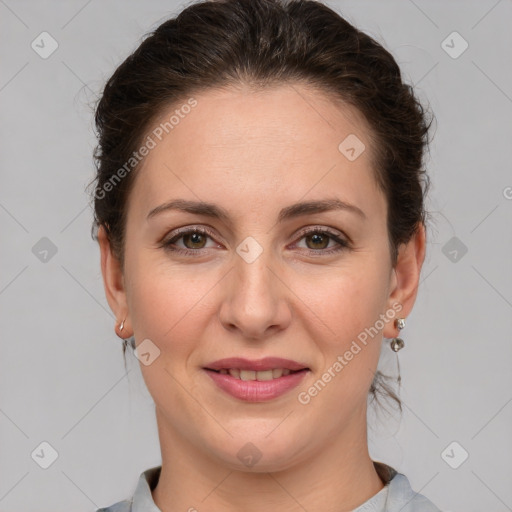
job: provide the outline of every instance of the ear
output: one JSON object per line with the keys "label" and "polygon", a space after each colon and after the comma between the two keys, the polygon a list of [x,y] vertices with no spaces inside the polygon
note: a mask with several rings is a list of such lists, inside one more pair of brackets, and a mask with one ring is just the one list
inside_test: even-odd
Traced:
{"label": "ear", "polygon": [[[426,248],[426,236],[424,223],[420,222],[415,233],[409,242],[400,246],[396,264],[392,271],[390,294],[388,300],[388,308],[397,312],[394,318],[406,318],[411,312],[416,299],[418,289],[421,270],[424,261]],[[398,334],[398,330],[395,326],[393,321],[387,323],[383,331],[384,338],[395,338]],[[397,309],[401,306],[400,310]]]}
{"label": "ear", "polygon": [[[128,338],[130,330],[128,315],[128,310],[124,282],[124,278],[120,262],[112,252],[110,243],[104,226],[98,227],[98,240],[100,248],[101,258],[101,267],[105,294],[110,307],[117,319],[115,328],[118,335],[123,338]],[[125,319],[124,327],[122,331],[118,331],[118,324]]]}

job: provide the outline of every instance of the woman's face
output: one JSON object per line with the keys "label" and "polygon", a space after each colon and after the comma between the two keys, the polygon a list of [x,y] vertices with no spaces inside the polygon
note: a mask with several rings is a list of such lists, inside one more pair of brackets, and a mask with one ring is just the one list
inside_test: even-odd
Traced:
{"label": "woman's face", "polygon": [[[115,261],[102,250],[109,302],[119,320],[126,318],[125,327],[141,346],[141,371],[155,403],[160,430],[199,449],[217,461],[238,469],[248,464],[245,455],[260,457],[254,469],[263,471],[283,469],[321,450],[341,436],[366,440],[366,399],[379,358],[382,336],[396,337],[395,317],[406,317],[412,306],[423,256],[421,239],[403,248],[397,267],[392,269],[386,222],[387,208],[385,197],[377,186],[371,166],[371,143],[367,126],[357,112],[348,107],[342,109],[308,87],[296,83],[257,92],[241,89],[210,90],[194,96],[196,105],[187,109],[178,104],[161,115],[164,123],[178,110],[170,128],[149,133],[155,143],[137,176],[128,201],[124,279],[115,281]],[[217,360],[235,357],[245,358],[257,369],[255,361],[272,356],[292,361],[305,370],[268,381],[272,373],[243,373],[241,377],[263,379],[252,383],[227,375],[206,370]],[[156,207],[177,201],[212,205],[192,211]],[[285,368],[290,364],[272,362],[264,368]],[[207,231],[185,234],[185,228]]]}

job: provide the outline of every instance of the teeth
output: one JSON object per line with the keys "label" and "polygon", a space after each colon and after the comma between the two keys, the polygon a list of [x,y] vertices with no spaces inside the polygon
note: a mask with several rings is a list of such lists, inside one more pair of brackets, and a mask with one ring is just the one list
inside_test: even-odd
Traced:
{"label": "teeth", "polygon": [[240,379],[246,381],[252,380],[256,380],[256,371],[246,370],[240,370]]}
{"label": "teeth", "polygon": [[240,370],[238,369],[229,369],[229,373],[231,376],[239,379],[240,377]]}
{"label": "teeth", "polygon": [[260,371],[256,372],[256,380],[261,381],[265,381],[272,380],[273,378],[273,370],[266,370],[264,371]]}
{"label": "teeth", "polygon": [[284,369],[280,368],[269,370],[260,371],[246,370],[242,370],[234,368],[232,369],[223,369],[219,370],[219,373],[224,374],[228,374],[233,377],[245,381],[266,381],[278,378],[289,375],[292,372],[288,369]]}
{"label": "teeth", "polygon": [[273,378],[278,378],[282,376],[283,374],[283,369],[274,369],[273,368],[272,373]]}

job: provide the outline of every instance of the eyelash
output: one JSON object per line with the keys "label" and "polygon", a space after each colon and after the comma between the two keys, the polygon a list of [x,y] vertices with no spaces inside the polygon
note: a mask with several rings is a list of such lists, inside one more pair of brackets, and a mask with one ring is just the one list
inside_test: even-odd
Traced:
{"label": "eyelash", "polygon": [[[184,228],[183,230],[179,231],[171,238],[162,242],[159,246],[167,251],[169,251],[186,256],[192,256],[197,257],[199,252],[205,249],[185,249],[172,247],[174,243],[189,234],[201,234],[213,238],[214,234],[205,228],[197,227],[195,228]],[[301,235],[299,241],[311,234],[319,234],[328,236],[331,239],[338,243],[337,247],[329,249],[320,249],[316,250],[312,249],[306,249],[309,254],[315,257],[329,255],[350,249],[350,245],[348,241],[341,238],[335,233],[324,228],[307,228]]]}

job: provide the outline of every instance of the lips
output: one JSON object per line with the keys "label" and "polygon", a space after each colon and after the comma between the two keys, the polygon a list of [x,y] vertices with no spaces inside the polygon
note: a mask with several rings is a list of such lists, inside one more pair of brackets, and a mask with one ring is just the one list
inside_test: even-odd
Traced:
{"label": "lips", "polygon": [[248,402],[263,402],[275,399],[289,392],[300,384],[310,370],[306,365],[296,361],[275,357],[268,357],[257,360],[252,360],[236,357],[218,360],[208,364],[202,369],[221,390],[237,399]]}
{"label": "lips", "polygon": [[232,369],[210,370],[221,374],[228,375],[234,378],[246,381],[266,381],[280,378],[283,376],[287,376],[298,371],[306,371],[302,370],[292,371],[288,369],[278,368],[273,369],[256,371],[252,370],[241,370],[237,368]]}
{"label": "lips", "polygon": [[217,371],[224,370],[231,370],[235,369],[258,372],[278,369],[287,370],[291,372],[307,369],[309,369],[308,366],[299,362],[287,359],[276,357],[268,357],[257,360],[253,360],[237,357],[221,359],[210,363],[204,366],[205,369]]}

